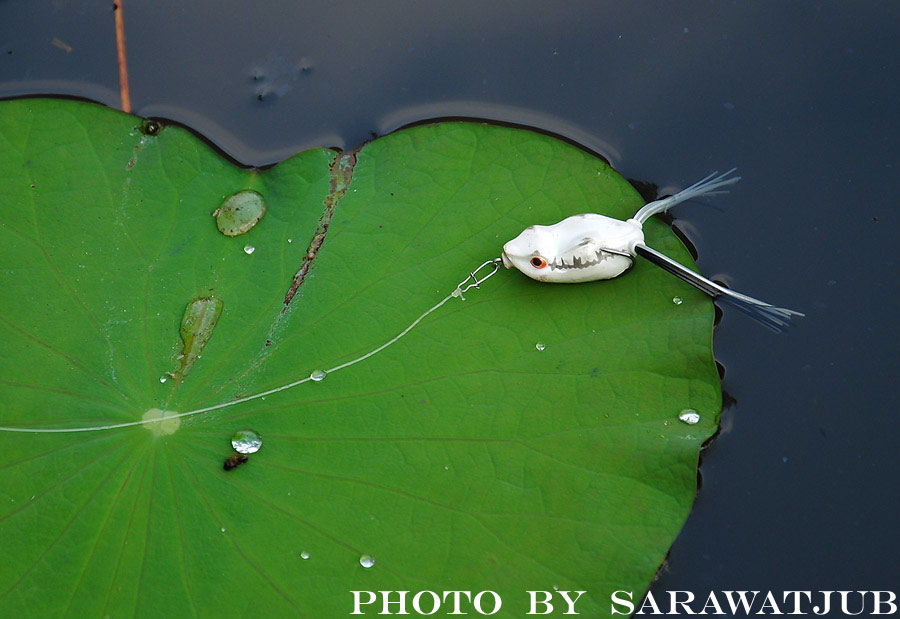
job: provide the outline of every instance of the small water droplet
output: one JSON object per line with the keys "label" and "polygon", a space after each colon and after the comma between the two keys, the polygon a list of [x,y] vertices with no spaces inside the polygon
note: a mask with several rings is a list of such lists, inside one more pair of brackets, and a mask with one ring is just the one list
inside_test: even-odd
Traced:
{"label": "small water droplet", "polygon": [[684,409],[679,415],[679,419],[683,422],[689,425],[693,425],[697,424],[700,420],[700,416],[695,410],[691,409]]}
{"label": "small water droplet", "polygon": [[371,555],[365,554],[360,557],[359,561],[362,567],[366,568],[370,568],[374,566],[375,562],[374,558]]}
{"label": "small water droplet", "polygon": [[161,383],[165,383],[167,381],[167,377],[166,376],[162,376],[159,378],[159,382]]}
{"label": "small water droplet", "polygon": [[246,429],[235,432],[231,440],[231,443],[235,451],[242,454],[251,454],[256,452],[261,448],[262,440],[259,434],[253,430]]}
{"label": "small water droplet", "polygon": [[225,533],[226,532],[226,528],[224,527],[222,527],[221,530],[222,533]]}
{"label": "small water droplet", "polygon": [[553,589],[556,591],[560,590],[559,589],[559,586],[557,585],[553,585]]}
{"label": "small water droplet", "polygon": [[288,238],[287,241],[288,243],[292,243],[293,242],[292,238]]}
{"label": "small water droplet", "polygon": [[674,298],[673,296],[672,302],[676,305],[680,305],[683,303],[683,299],[681,297],[677,296],[675,296]]}
{"label": "small water droplet", "polygon": [[535,346],[535,347],[538,351],[542,351],[545,350],[545,346],[544,343],[540,342],[537,342]]}
{"label": "small water droplet", "polygon": [[310,375],[310,379],[316,382],[321,382],[326,376],[326,372],[320,369],[315,369]]}
{"label": "small water droplet", "polygon": [[304,551],[300,553],[300,557],[305,560],[309,559],[310,558],[310,554],[308,552]]}
{"label": "small water droplet", "polygon": [[249,255],[253,253],[255,251],[255,247],[251,245],[245,245],[243,249],[244,252]]}

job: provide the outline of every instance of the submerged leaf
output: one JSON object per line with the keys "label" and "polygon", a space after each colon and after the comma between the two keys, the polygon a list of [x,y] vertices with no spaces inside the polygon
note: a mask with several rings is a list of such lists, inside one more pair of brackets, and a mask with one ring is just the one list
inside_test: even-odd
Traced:
{"label": "submerged leaf", "polygon": [[[178,126],[144,135],[139,118],[74,101],[20,100],[0,103],[0,425],[21,428],[82,428],[135,423],[118,429],[68,433],[0,433],[2,459],[0,605],[6,616],[346,616],[352,609],[352,590],[494,590],[504,602],[496,617],[520,617],[527,607],[526,590],[584,590],[576,608],[584,617],[607,615],[612,591],[627,590],[639,600],[686,518],[695,494],[698,449],[716,430],[720,406],[719,380],[711,353],[712,305],[706,297],[652,265],[640,262],[625,276],[606,282],[550,286],[504,269],[479,288],[449,299],[396,342],[353,366],[333,370],[390,342],[525,227],[589,211],[627,219],[643,203],[627,182],[597,158],[553,138],[521,130],[468,123],[445,123],[402,130],[339,159],[328,149],[306,151],[262,172],[237,169]],[[251,187],[266,198],[266,221],[234,239],[223,235],[209,221],[210,208],[237,187]],[[250,463],[226,472],[233,434],[250,426],[267,442]],[[193,362],[183,380],[160,381],[182,350],[178,328],[198,290],[214,291],[228,311],[209,299],[189,308],[184,349]],[[657,220],[645,225],[647,243],[688,266],[694,264],[675,236]],[[686,408],[699,415],[694,426],[678,421]],[[319,367],[328,371],[327,381],[307,379]],[[247,399],[296,381],[296,387]]]}

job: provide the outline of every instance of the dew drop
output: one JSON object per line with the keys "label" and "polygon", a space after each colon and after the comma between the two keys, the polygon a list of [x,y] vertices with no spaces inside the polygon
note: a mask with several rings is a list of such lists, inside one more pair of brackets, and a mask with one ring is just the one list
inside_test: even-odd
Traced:
{"label": "dew drop", "polygon": [[365,568],[369,568],[373,567],[375,563],[375,559],[371,555],[365,554],[360,557],[359,561],[361,566]]}
{"label": "dew drop", "polygon": [[679,415],[679,419],[683,422],[689,425],[693,425],[697,424],[700,420],[700,416],[695,410],[691,409],[684,409]]}
{"label": "dew drop", "polygon": [[683,303],[683,299],[681,297],[677,296],[674,296],[672,300],[673,304],[677,305],[681,305]]}
{"label": "dew drop", "polygon": [[288,238],[287,241],[288,243],[292,243],[293,242],[292,238]]}
{"label": "dew drop", "polygon": [[540,342],[537,342],[535,346],[535,347],[538,351],[542,351],[545,350],[545,346],[544,343]]}
{"label": "dew drop", "polygon": [[266,213],[266,204],[261,194],[252,190],[241,190],[228,197],[214,213],[219,231],[226,236],[234,237],[247,232],[255,226]]}
{"label": "dew drop", "polygon": [[235,451],[242,454],[251,454],[256,452],[262,447],[262,440],[260,436],[256,431],[247,429],[235,432],[231,440],[231,443]]}
{"label": "dew drop", "polygon": [[162,376],[159,378],[159,382],[161,383],[165,383],[167,381],[167,377],[166,376]]}
{"label": "dew drop", "polygon": [[310,379],[316,382],[321,382],[326,376],[326,372],[320,369],[315,369],[310,375]]}
{"label": "dew drop", "polygon": [[244,252],[249,255],[253,253],[255,251],[255,247],[251,245],[245,245],[243,249]]}
{"label": "dew drop", "polygon": [[223,527],[220,529],[222,533],[225,533],[226,532],[226,528],[224,527]]}
{"label": "dew drop", "polygon": [[304,560],[306,560],[310,558],[310,554],[308,552],[304,551],[300,553],[300,557]]}

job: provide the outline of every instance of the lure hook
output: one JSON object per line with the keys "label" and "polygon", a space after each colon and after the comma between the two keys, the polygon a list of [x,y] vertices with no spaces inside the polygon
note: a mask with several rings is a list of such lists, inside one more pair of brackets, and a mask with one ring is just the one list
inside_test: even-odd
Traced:
{"label": "lure hook", "polygon": [[[480,284],[484,282],[496,273],[499,269],[502,260],[500,257],[483,262],[480,266],[470,273],[468,277],[458,284],[455,290],[453,291],[452,296],[458,297],[464,300],[463,293],[472,288],[480,289]],[[485,275],[479,277],[479,273],[487,267],[490,271]]]}

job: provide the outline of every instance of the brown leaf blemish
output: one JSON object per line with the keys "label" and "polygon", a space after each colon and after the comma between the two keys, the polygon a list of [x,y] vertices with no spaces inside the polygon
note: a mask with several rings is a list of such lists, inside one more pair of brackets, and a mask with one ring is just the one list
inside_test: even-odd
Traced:
{"label": "brown leaf blemish", "polygon": [[331,189],[323,202],[325,207],[320,219],[315,233],[308,247],[304,261],[295,275],[290,287],[285,296],[282,314],[286,312],[297,291],[304,281],[325,239],[335,208],[346,192],[351,183],[359,149],[341,153],[335,158],[330,167],[330,177]]}

